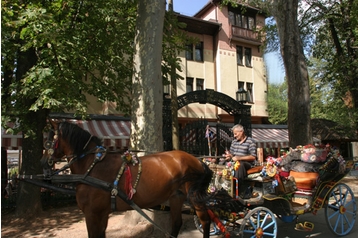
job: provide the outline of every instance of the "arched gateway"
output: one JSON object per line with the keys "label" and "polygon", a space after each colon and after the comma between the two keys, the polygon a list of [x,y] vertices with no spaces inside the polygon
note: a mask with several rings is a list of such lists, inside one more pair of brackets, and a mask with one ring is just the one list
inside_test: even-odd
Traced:
{"label": "arched gateway", "polygon": [[[229,115],[234,116],[234,124],[241,124],[244,126],[246,134],[251,136],[251,111],[250,113],[251,106],[247,105],[244,105],[227,95],[210,89],[194,91],[187,93],[178,97],[178,110],[183,107],[192,103],[211,104],[219,107],[228,113]],[[172,150],[172,132],[171,125],[172,127],[171,116],[171,99],[164,99],[163,106],[163,140],[165,141],[164,148],[166,150]]]}

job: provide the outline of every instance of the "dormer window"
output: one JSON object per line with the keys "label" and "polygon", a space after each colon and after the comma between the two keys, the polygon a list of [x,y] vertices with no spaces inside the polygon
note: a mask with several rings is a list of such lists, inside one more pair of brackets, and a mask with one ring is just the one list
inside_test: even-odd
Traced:
{"label": "dormer window", "polygon": [[253,30],[255,27],[255,16],[252,15],[248,15],[246,12],[245,14],[237,13],[230,11],[229,12],[229,21],[231,24],[232,25],[240,27],[246,29]]}

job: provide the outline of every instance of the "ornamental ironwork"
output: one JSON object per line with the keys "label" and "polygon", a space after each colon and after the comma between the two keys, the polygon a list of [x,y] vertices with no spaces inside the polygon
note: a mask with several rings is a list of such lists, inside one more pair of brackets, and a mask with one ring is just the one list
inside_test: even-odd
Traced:
{"label": "ornamental ironwork", "polygon": [[[178,110],[183,107],[189,104],[194,103],[207,104],[211,104],[221,108],[225,111],[230,115],[234,117],[234,123],[243,125],[245,129],[245,133],[249,136],[251,136],[251,106],[247,105],[244,105],[227,95],[210,89],[204,90],[199,90],[187,93],[178,97],[177,99],[178,103]],[[164,100],[163,111],[163,138],[165,142],[164,148],[167,150],[171,150],[172,146],[171,113],[170,100],[168,101]]]}

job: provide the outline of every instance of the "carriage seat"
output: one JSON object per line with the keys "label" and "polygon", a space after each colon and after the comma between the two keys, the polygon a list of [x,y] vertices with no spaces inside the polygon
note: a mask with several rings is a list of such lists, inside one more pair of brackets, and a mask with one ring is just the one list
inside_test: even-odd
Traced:
{"label": "carriage seat", "polygon": [[289,175],[293,177],[294,177],[297,189],[311,190],[312,189],[316,186],[317,179],[319,175],[318,173],[314,172],[302,172],[290,171]]}
{"label": "carriage seat", "polygon": [[260,173],[262,170],[264,166],[256,166],[254,167],[253,167],[248,170],[247,171],[247,175],[256,173]]}

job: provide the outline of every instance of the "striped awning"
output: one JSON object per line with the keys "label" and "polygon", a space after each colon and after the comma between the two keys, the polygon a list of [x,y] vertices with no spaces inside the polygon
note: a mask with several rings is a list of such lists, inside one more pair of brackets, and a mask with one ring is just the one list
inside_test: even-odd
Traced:
{"label": "striped awning", "polygon": [[[66,119],[66,121],[76,124],[85,130],[89,131],[91,134],[103,139],[104,145],[108,150],[125,149],[129,147],[131,121],[101,120],[87,120]],[[8,150],[22,150],[22,134],[18,133],[17,135],[7,134],[2,127],[1,142],[1,146],[6,148]]]}
{"label": "striped awning", "polygon": [[[255,139],[257,147],[258,148],[289,148],[289,142],[288,129],[286,128],[253,128],[252,131],[252,135],[253,139]],[[313,136],[313,142],[316,143],[321,143],[321,141]]]}
{"label": "striped awning", "polygon": [[253,128],[252,131],[252,136],[253,138],[256,142],[257,148],[288,148],[289,146],[288,129],[275,129],[269,128],[265,129],[257,128]]}

